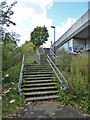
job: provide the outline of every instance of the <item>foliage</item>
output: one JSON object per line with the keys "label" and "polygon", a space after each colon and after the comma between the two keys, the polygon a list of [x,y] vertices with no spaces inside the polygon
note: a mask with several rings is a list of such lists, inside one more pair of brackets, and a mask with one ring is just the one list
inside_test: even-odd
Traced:
{"label": "foliage", "polygon": [[[28,55],[33,56],[34,54],[34,49],[33,51],[34,47],[33,42],[32,44],[29,40],[29,42],[27,42],[23,45],[21,46],[23,47],[18,47],[17,49],[15,44],[8,44],[4,46],[2,46],[2,67],[3,73],[2,71],[3,75],[4,78],[5,74],[10,74],[9,80],[8,78],[7,81],[5,79],[4,81],[7,82],[13,79],[14,80],[18,80],[19,79],[19,75],[16,79],[17,74],[21,74],[20,73],[20,68],[21,70],[20,65],[22,61],[22,56],[24,53],[27,57]],[[15,71],[18,71],[19,73],[16,73],[15,75]]]}
{"label": "foliage", "polygon": [[[22,106],[24,102],[23,94],[21,99],[20,100],[20,95],[18,93],[18,87],[17,85],[15,90],[15,86],[10,83],[12,82],[17,83],[18,85],[20,73],[22,60],[22,56],[25,52],[26,56],[28,55],[32,55],[30,56],[34,55],[34,49],[33,51],[34,47],[33,49],[34,45],[30,42],[26,42],[26,43],[21,46],[23,47],[17,47],[16,49],[16,45],[11,44],[3,45],[2,48],[3,53],[2,54],[3,60],[3,64],[2,69],[3,67],[2,78],[3,76],[2,87],[3,89],[7,88],[11,88],[11,91],[3,96],[3,105],[2,109],[3,115],[4,118],[9,117],[11,115],[16,113],[18,109],[19,110],[20,110],[20,106]],[[13,99],[15,99],[15,103],[10,104],[9,102],[11,102],[9,101]],[[6,77],[7,76],[9,77]]]}
{"label": "foliage", "polygon": [[[6,118],[10,116],[12,116],[12,114],[15,114],[19,109],[20,111],[20,108],[24,102],[24,99],[22,94],[21,98],[20,100],[20,95],[18,93],[18,85],[12,85],[12,83],[18,84],[21,67],[21,64],[20,63],[14,66],[15,67],[10,67],[10,69],[9,69],[5,72],[3,72],[3,76],[2,87],[4,89],[8,88],[7,89],[11,88],[9,93],[3,94],[2,97],[3,101],[2,102],[2,106],[3,104],[2,109],[3,117]],[[10,103],[11,99],[12,101],[14,98],[15,102],[11,104]],[[8,77],[5,76],[8,74]]]}
{"label": "foliage", "polygon": [[[16,48],[16,45],[14,44],[9,44],[5,46],[2,46],[2,70],[5,71],[11,67],[19,63],[20,61],[21,63],[22,56],[23,55],[19,54]],[[17,53],[18,53],[18,54],[17,55]]]}
{"label": "foliage", "polygon": [[[3,96],[3,105],[2,109],[3,115],[4,118],[9,117],[11,114],[11,116],[17,112],[19,109],[20,111],[20,105],[21,107],[24,103],[23,93],[20,100],[20,95],[18,93],[18,86],[15,87],[15,86],[10,83],[12,82],[17,83],[18,85],[20,73],[22,60],[22,55],[25,53],[26,56],[30,55],[30,56],[34,55],[35,51],[33,50],[34,48],[33,42],[32,44],[30,41],[22,45],[22,47],[17,47],[16,49],[16,45],[11,44],[3,45],[2,48],[3,53],[2,54],[3,60],[3,64],[2,69],[3,67],[2,78],[3,76],[2,87],[3,89],[7,88],[11,88],[11,91]],[[15,103],[10,104],[9,102],[11,102],[9,101],[13,99],[15,99]],[[7,76],[9,77],[6,77]]]}
{"label": "foliage", "polygon": [[89,100],[89,91],[88,76],[88,56],[84,56],[76,55],[69,54],[64,51],[63,54],[63,58],[61,57],[62,53],[62,51],[59,51],[60,54],[59,55],[57,58],[58,58],[58,61],[56,62],[57,66],[60,70],[66,79],[67,79],[68,83],[68,88],[64,93],[65,100],[64,98],[63,100],[63,96],[62,98],[60,94],[60,101],[61,101],[66,104],[69,105],[71,105],[72,101],[73,103],[78,105],[80,109],[84,111],[84,113],[89,113],[89,108],[88,104]]}
{"label": "foliage", "polygon": [[[4,72],[3,73],[3,82],[2,82],[4,86],[5,82],[6,84],[9,83],[14,82],[18,82],[19,80],[20,73],[21,67],[21,63],[19,62],[20,63],[14,66],[15,67],[11,66],[10,68],[11,69],[9,69]],[[8,74],[8,77],[5,76]]]}
{"label": "foliage", "polygon": [[16,1],[14,2],[9,6],[8,6],[6,1],[4,1],[0,3],[0,24],[5,25],[8,27],[11,25],[9,24],[17,25],[15,23],[10,20],[12,15],[15,13],[11,10],[14,5],[15,7],[15,5],[17,2]]}
{"label": "foliage", "polygon": [[17,46],[17,42],[21,41],[18,39],[20,36],[21,35],[14,33],[16,32],[7,32],[6,34],[4,30],[4,35],[2,35],[2,45],[12,44],[16,44]]}
{"label": "foliage", "polygon": [[[0,5],[0,12],[1,10],[2,14],[0,14],[0,20],[1,28],[0,32],[2,36],[2,43],[1,41],[2,45],[2,87],[3,89],[10,88],[11,88],[10,92],[3,95],[3,108],[2,106],[3,117],[7,117],[7,115],[15,113],[17,111],[17,107],[19,111],[20,108],[19,108],[22,104],[23,101],[24,103],[23,94],[21,99],[20,100],[20,95],[18,93],[18,86],[15,86],[11,84],[11,82],[16,83],[18,84],[19,80],[20,73],[22,60],[22,55],[25,54],[26,56],[31,55],[31,56],[34,55],[34,47],[33,43],[29,41],[29,42],[27,41],[20,47],[17,46],[17,42],[19,41],[18,36],[19,38],[19,34],[17,34],[14,32],[7,32],[7,31],[4,27],[5,24],[8,28],[10,25],[11,24],[15,25],[15,23],[14,23],[10,20],[12,15],[15,13],[10,9],[16,4],[16,2],[12,3],[9,7],[6,2],[2,2]],[[11,99],[15,99],[15,103],[10,104],[10,100],[13,100]]]}
{"label": "foliage", "polygon": [[31,31],[31,40],[36,47],[41,47],[39,46],[44,45],[42,44],[46,42],[45,41],[49,40],[47,39],[49,36],[47,28],[45,26],[41,27],[36,26],[38,27],[36,29],[35,27],[32,33]]}
{"label": "foliage", "polygon": [[[11,4],[10,6],[6,4],[8,3],[5,1],[4,1],[0,3],[0,31],[2,39],[2,45],[11,44],[17,44],[17,42],[21,41],[17,38],[21,36],[20,35],[15,33],[16,32],[6,32],[8,31],[7,29],[6,31],[6,27],[8,27],[12,24],[12,25],[16,25],[16,23],[15,23],[11,20],[11,16],[15,13],[12,11],[12,7],[16,5],[17,2],[16,1]],[[5,25],[7,26],[5,27]]]}
{"label": "foliage", "polygon": [[31,41],[27,41],[22,45],[21,49],[23,50],[21,50],[24,54],[28,56],[29,55],[31,55],[32,56],[34,52],[34,47],[35,47],[33,43]]}
{"label": "foliage", "polygon": [[[2,114],[3,112],[2,117],[4,118],[8,118],[14,114],[21,109],[22,105],[23,102],[24,104],[24,99],[22,95],[20,100],[20,95],[18,93],[18,85],[15,85],[17,86],[10,84],[12,83],[8,83],[3,85],[3,89],[6,88],[7,85],[7,88],[12,88],[9,90],[11,91],[7,93],[2,95],[2,100],[3,98],[2,105]],[[11,104],[10,103],[11,100],[15,100],[16,101]],[[17,83],[16,81],[15,83]]]}

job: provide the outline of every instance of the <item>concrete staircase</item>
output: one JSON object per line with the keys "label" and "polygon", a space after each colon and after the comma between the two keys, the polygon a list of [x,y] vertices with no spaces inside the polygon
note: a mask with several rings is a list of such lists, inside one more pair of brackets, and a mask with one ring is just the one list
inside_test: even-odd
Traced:
{"label": "concrete staircase", "polygon": [[45,56],[41,56],[41,60],[40,64],[31,64],[33,65],[26,64],[24,65],[23,76],[22,92],[24,92],[24,96],[26,101],[31,101],[46,100],[57,99],[59,98],[58,93],[59,92],[57,88],[57,82],[58,81],[54,80],[54,73],[50,70],[49,69],[48,65],[46,61]]}

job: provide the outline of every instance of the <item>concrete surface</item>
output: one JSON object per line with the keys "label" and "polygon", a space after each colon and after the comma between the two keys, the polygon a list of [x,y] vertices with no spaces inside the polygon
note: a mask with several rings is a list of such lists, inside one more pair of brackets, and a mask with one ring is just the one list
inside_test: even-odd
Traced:
{"label": "concrete surface", "polygon": [[31,104],[26,105],[24,108],[21,108],[23,109],[16,114],[17,115],[11,116],[15,118],[15,117],[24,118],[86,118],[87,120],[90,118],[86,116],[85,117],[83,113],[74,108],[69,108],[65,106],[63,107],[61,107],[59,103],[47,102],[49,103],[45,102],[42,104],[40,102],[36,104],[31,106]]}

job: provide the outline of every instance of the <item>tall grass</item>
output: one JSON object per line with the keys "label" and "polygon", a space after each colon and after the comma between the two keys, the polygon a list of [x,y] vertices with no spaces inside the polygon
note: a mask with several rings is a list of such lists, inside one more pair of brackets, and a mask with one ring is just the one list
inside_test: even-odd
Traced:
{"label": "tall grass", "polygon": [[[89,99],[89,92],[88,77],[88,55],[82,55],[84,56],[79,55],[75,55],[69,54],[64,51],[63,52],[63,60],[61,56],[61,53],[62,55],[62,51],[60,51],[58,57],[58,61],[56,63],[60,70],[67,80],[68,82],[68,88],[65,92],[69,97],[69,98],[80,106],[81,106],[80,108],[86,113],[88,112],[89,114],[89,103],[88,105]],[[70,105],[70,100],[68,102]],[[61,61],[60,58],[60,56],[61,57]]]}

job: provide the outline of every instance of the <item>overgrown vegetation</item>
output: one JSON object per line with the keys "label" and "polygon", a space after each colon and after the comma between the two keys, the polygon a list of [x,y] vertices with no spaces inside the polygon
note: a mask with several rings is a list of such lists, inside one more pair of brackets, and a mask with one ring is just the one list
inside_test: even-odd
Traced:
{"label": "overgrown vegetation", "polygon": [[[21,98],[20,100],[20,96],[17,91],[18,91],[18,87],[16,83],[16,85],[13,85],[9,82],[3,85],[3,90],[5,88],[6,90],[6,88],[10,89],[10,92],[9,92],[5,94],[4,93],[2,94],[3,98],[2,103],[3,107],[2,105],[2,113],[3,117],[2,115],[3,118],[8,118],[13,115],[19,110],[20,110],[20,109],[24,103],[24,99],[22,94]],[[15,101],[11,103],[12,100],[13,100]]]}
{"label": "overgrown vegetation", "polygon": [[[3,69],[2,74],[2,88],[3,90],[11,88],[9,89],[11,90],[7,93],[6,94],[2,93],[3,94],[2,98],[3,100],[2,105],[3,103],[2,109],[3,117],[6,117],[4,116],[9,117],[11,115],[16,114],[14,113],[18,111],[16,110],[20,110],[21,106],[25,103],[24,102],[23,94],[20,100],[20,96],[18,92],[18,85],[20,73],[22,60],[22,55],[25,54],[26,56],[30,55],[28,56],[33,56],[35,53],[36,52],[32,49],[34,49],[34,45],[30,42],[26,42],[23,46],[22,44],[22,47],[15,48],[14,52],[13,50],[12,52],[11,49],[8,49],[10,44],[7,45],[9,46],[3,46],[3,51],[2,55],[3,59],[2,61],[3,61],[2,71]],[[11,104],[10,103],[11,100],[15,100],[16,101]]]}
{"label": "overgrown vegetation", "polygon": [[[14,114],[17,110],[19,110],[22,105],[22,103],[24,102],[23,95],[21,100],[20,98],[20,95],[18,93],[18,84],[21,67],[22,57],[23,54],[27,55],[25,56],[29,56],[31,57],[26,59],[29,60],[31,60],[34,58],[35,61],[33,62],[37,62],[36,54],[34,50],[34,48],[38,47],[44,43],[46,40],[47,42],[47,37],[49,36],[46,28],[44,26],[41,30],[41,27],[38,27],[38,31],[39,30],[40,30],[40,35],[42,33],[41,37],[38,38],[38,35],[35,42],[33,40],[37,33],[39,36],[39,34],[36,30],[33,32],[31,36],[33,37],[32,39],[33,43],[29,41],[30,42],[27,41],[20,47],[17,46],[18,39],[19,35],[14,32],[7,32],[7,31],[3,26],[5,25],[9,27],[11,25],[9,24],[17,25],[10,20],[11,17],[14,13],[11,9],[17,2],[12,3],[11,6],[8,6],[6,2],[2,2],[0,5],[0,24],[2,25],[1,28],[0,32],[2,35],[2,43],[0,40],[0,44],[2,44],[2,89],[9,89],[11,90],[7,93],[1,93],[3,94],[2,99],[2,110],[3,116],[4,118],[10,116],[10,114]],[[84,111],[84,113],[90,113],[89,108],[89,88],[90,90],[88,75],[88,56],[79,56],[68,54],[63,50],[62,50],[60,51],[59,52],[58,60],[56,63],[58,67],[67,80],[69,85],[68,89],[65,91],[59,93],[60,95],[59,101],[61,101],[61,103],[70,106],[75,106]],[[15,101],[11,103],[9,102],[13,100],[15,100]],[[36,42],[38,39],[40,40],[37,42]],[[33,44],[34,42],[35,44],[35,45]],[[35,57],[35,58],[33,57],[34,55]],[[6,8],[6,12],[5,10]],[[46,35],[45,33],[46,31]],[[31,65],[31,61],[30,62]]]}
{"label": "overgrown vegetation", "polygon": [[79,55],[75,55],[66,53],[64,50],[60,50],[62,51],[59,51],[59,56],[57,57],[58,61],[56,63],[58,67],[67,80],[68,82],[68,89],[66,91],[60,92],[60,98],[59,100],[63,103],[61,104],[65,104],[69,106],[75,106],[77,107],[85,113],[90,113],[89,108],[90,107],[89,102],[89,89],[90,85],[89,87],[88,70],[88,55],[83,56]]}
{"label": "overgrown vegetation", "polygon": [[[16,25],[17,24],[12,21],[11,20],[11,16],[15,13],[12,10],[12,8],[17,2],[12,3],[11,5],[7,5],[7,3],[8,2],[4,1],[0,3],[0,27],[1,25],[0,33],[2,38],[0,42],[0,45],[2,45],[2,115],[5,119],[6,116],[6,118],[13,114],[15,114],[17,110],[19,110],[22,105],[22,103],[24,104],[23,94],[21,97],[21,99],[20,100],[20,96],[18,92],[18,85],[20,73],[22,60],[23,54],[27,55],[26,56],[30,55],[33,56],[34,54],[34,46],[32,42],[28,41],[27,41],[20,47],[18,47],[18,42],[20,41],[19,37],[20,35],[14,32],[8,32],[7,28],[5,27],[9,27],[12,23],[12,25]],[[0,96],[1,98],[1,93]],[[7,91],[9,92],[6,92]]]}

